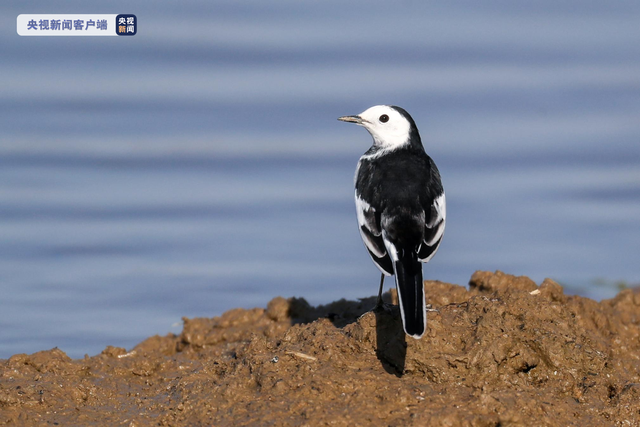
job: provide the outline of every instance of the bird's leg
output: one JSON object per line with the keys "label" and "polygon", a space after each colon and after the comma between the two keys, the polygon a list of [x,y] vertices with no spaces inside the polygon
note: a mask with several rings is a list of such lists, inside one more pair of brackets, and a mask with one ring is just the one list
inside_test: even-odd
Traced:
{"label": "bird's leg", "polygon": [[360,316],[359,315],[358,320],[366,315],[367,313],[372,312],[377,313],[375,312],[380,312],[381,310],[385,310],[385,307],[382,298],[382,294],[384,279],[384,274],[382,274],[380,283],[379,292],[376,305],[375,304],[374,308],[366,312]]}
{"label": "bird's leg", "polygon": [[379,292],[376,307],[377,308],[379,308],[383,306],[383,302],[382,298],[383,288],[384,278],[385,278],[384,274],[381,274],[381,279],[380,281]]}

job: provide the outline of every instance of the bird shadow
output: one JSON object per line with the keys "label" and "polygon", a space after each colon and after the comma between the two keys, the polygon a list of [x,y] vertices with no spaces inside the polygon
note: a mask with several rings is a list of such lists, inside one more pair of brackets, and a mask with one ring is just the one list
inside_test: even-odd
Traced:
{"label": "bird shadow", "polygon": [[300,324],[309,323],[321,318],[328,318],[335,327],[342,328],[349,324],[357,322],[360,317],[369,312],[375,315],[376,355],[385,371],[401,378],[404,372],[407,346],[405,333],[403,329],[399,307],[390,303],[392,299],[390,293],[386,291],[383,295],[384,305],[377,307],[376,303],[377,297],[364,298],[357,301],[349,301],[344,299],[325,305],[314,307],[302,298],[290,298],[289,315],[293,324]]}
{"label": "bird shadow", "polygon": [[386,372],[402,378],[404,372],[407,348],[406,335],[404,331],[398,306],[387,304],[383,304],[383,306],[374,308],[374,312],[376,319],[376,355]]}

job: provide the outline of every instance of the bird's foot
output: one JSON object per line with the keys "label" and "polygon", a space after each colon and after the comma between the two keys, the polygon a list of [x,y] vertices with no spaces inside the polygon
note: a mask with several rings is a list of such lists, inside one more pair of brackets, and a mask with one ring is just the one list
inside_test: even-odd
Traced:
{"label": "bird's foot", "polygon": [[426,311],[429,312],[439,312],[439,310],[431,307],[434,307],[430,304],[427,304],[426,307]]}
{"label": "bird's foot", "polygon": [[376,313],[388,313],[392,312],[393,308],[393,305],[388,303],[380,302],[381,303],[376,303],[376,305],[375,306],[358,317],[358,320],[363,317],[367,314],[371,312],[375,314]]}
{"label": "bird's foot", "polygon": [[393,307],[393,304],[385,303],[381,301],[372,309],[372,311],[377,312],[388,312],[392,311]]}

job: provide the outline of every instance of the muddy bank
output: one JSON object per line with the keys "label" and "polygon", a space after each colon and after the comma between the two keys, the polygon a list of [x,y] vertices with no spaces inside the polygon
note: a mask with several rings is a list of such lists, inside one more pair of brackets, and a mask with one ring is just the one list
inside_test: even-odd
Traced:
{"label": "muddy bank", "polygon": [[429,313],[428,331],[420,341],[404,337],[397,309],[393,307],[359,316],[375,304],[375,297],[356,302],[342,301],[315,308],[300,299],[274,298],[266,309],[232,310],[217,318],[185,319],[182,334],[151,337],[130,350],[108,347],[100,355],[72,361],[58,348],[29,355],[19,354],[0,362],[0,425],[123,425],[127,426],[272,425],[315,425],[552,426],[640,426],[640,293],[626,289],[615,298],[598,303],[582,297],[565,296],[557,283],[547,279],[539,286],[527,278],[477,271],[471,279],[470,289],[440,282],[426,282],[427,299],[437,311]]}

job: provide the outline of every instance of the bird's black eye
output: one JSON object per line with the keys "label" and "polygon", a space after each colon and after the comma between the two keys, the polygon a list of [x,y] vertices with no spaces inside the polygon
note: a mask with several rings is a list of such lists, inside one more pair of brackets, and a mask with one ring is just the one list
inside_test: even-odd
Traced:
{"label": "bird's black eye", "polygon": [[388,122],[389,118],[389,116],[385,114],[384,114],[379,117],[379,121],[382,123],[384,123]]}

